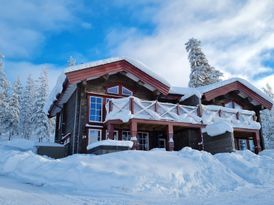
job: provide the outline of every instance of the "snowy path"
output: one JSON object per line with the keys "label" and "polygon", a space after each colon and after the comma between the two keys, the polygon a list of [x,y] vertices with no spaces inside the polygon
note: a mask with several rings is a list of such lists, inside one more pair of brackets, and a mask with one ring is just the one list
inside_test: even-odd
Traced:
{"label": "snowy path", "polygon": [[127,204],[131,205],[152,204],[172,204],[177,205],[181,204],[200,205],[216,205],[221,203],[223,205],[244,204],[255,205],[261,204],[268,205],[274,205],[274,187],[269,188],[263,187],[240,189],[236,191],[224,193],[214,193],[206,197],[200,197],[190,196],[186,198],[167,199],[165,196],[159,196],[154,199],[148,196],[134,196],[126,195],[122,196],[104,193],[92,194],[90,196],[84,195],[76,195],[62,191],[41,187],[21,183],[13,179],[11,179],[5,176],[0,176],[0,204],[3,205],[65,205],[79,204],[84,205],[119,205]]}

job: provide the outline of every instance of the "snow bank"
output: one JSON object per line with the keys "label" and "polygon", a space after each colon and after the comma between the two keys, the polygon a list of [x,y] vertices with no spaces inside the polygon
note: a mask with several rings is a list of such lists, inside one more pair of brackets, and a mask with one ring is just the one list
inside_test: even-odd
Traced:
{"label": "snow bank", "polygon": [[128,141],[112,140],[100,140],[102,141],[95,142],[88,145],[87,148],[89,150],[96,147],[101,146],[119,146],[132,148],[133,144],[133,142],[132,141]]}
{"label": "snow bank", "polygon": [[9,141],[10,140],[0,141],[0,146],[7,148],[19,150],[23,151],[32,150],[33,150],[35,146],[35,142],[30,140],[22,139],[23,138],[19,139],[13,139]]}
{"label": "snow bank", "polygon": [[212,124],[207,125],[203,130],[205,132],[210,136],[217,136],[225,133],[228,132],[232,133],[233,132],[233,128],[231,124],[225,121],[219,121],[217,122],[216,122]]}
{"label": "snow bank", "polygon": [[7,175],[18,179],[23,182],[39,186],[50,187],[67,190],[71,193],[75,192],[83,194],[100,193],[130,194],[135,196],[137,193],[141,198],[142,195],[156,196],[163,195],[171,198],[185,196],[192,194],[196,196],[210,194],[214,192],[221,192],[226,193],[230,191],[236,190],[240,187],[255,186],[262,184],[266,186],[274,183],[274,159],[270,157],[272,154],[266,153],[262,156],[256,155],[250,152],[238,152],[230,154],[224,154],[212,155],[206,152],[202,152],[186,148],[178,152],[150,151],[146,152],[142,151],[126,151],[97,156],[93,155],[75,155],[62,159],[55,160],[36,155],[32,152],[22,152],[14,150],[0,149],[0,175]]}

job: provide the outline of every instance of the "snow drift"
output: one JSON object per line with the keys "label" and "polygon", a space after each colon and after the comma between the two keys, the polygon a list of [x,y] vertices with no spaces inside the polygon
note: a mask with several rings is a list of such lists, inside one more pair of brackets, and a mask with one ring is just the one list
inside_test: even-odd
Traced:
{"label": "snow drift", "polygon": [[274,184],[274,151],[263,152],[261,156],[252,153],[248,151],[225,154],[212,155],[208,153],[185,148],[178,152],[168,152],[160,150],[148,151],[126,151],[99,156],[89,155],[74,155],[63,159],[55,160],[37,155],[30,151],[18,151],[6,146],[0,145],[0,175],[4,175],[15,178],[25,183],[33,184],[39,186],[60,188],[79,193],[90,193],[107,192],[119,194],[147,194],[154,196],[165,194],[165,196],[176,197],[187,196],[191,194],[200,195],[205,195],[212,192],[223,192],[232,191],[240,187]]}

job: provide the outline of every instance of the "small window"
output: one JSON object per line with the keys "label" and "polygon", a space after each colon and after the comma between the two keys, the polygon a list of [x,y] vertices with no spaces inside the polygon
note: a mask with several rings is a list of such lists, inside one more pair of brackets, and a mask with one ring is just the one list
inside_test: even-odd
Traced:
{"label": "small window", "polygon": [[224,105],[224,106],[228,108],[233,108],[233,102],[231,101],[227,103]]}
{"label": "small window", "polygon": [[119,86],[117,86],[119,85],[107,88],[107,93],[112,94],[119,94]]}
{"label": "small window", "polygon": [[88,138],[88,144],[90,144],[101,140],[101,130],[97,129],[89,129]]}
{"label": "small window", "polygon": [[234,102],[234,108],[237,109],[242,109],[242,106]]}
{"label": "small window", "polygon": [[133,92],[128,89],[127,88],[123,86],[122,89],[122,95],[128,96],[132,96],[133,94]]}

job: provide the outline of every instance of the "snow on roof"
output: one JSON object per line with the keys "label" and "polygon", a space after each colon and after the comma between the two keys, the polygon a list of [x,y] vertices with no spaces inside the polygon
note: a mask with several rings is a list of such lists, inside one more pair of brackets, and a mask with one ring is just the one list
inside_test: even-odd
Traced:
{"label": "snow on roof", "polygon": [[218,121],[212,124],[207,125],[203,130],[204,133],[205,131],[208,135],[213,137],[216,136],[223,134],[226,134],[224,133],[228,132],[232,133],[233,131],[233,126],[228,122],[224,120],[223,120]]}
{"label": "snow on roof", "polygon": [[230,84],[230,83],[239,82],[255,92],[256,93],[270,102],[273,103],[273,101],[271,97],[270,97],[261,90],[256,87],[247,81],[241,78],[232,78],[225,80],[215,83],[208,85],[195,88],[185,87],[178,87],[172,86],[169,91],[170,94],[179,94],[184,96],[181,98],[181,102],[182,101],[194,95],[200,98],[205,93],[223,86]]}
{"label": "snow on roof", "polygon": [[102,141],[98,141],[90,144],[87,146],[88,151],[89,150],[99,146],[119,146],[132,148],[133,144],[133,142],[132,141],[128,141],[112,140],[100,140]]}
{"label": "snow on roof", "polygon": [[73,66],[71,66],[65,69],[65,73],[70,73],[68,72],[76,71],[84,69],[98,66],[110,63],[119,61],[124,60],[128,62],[136,67],[142,71],[146,73],[164,84],[170,87],[170,83],[165,79],[152,71],[148,66],[137,60],[127,57],[112,57],[114,58],[109,58],[101,60],[95,61],[90,62]]}
{"label": "snow on roof", "polygon": [[239,82],[247,87],[252,90],[259,95],[264,98],[268,101],[272,103],[273,103],[273,101],[271,97],[270,97],[262,91],[247,81],[241,78],[231,78],[226,80],[225,80],[212,84],[204,86],[199,87],[195,88],[202,93],[206,93],[207,92],[218,88],[235,82]]}
{"label": "snow on roof", "polygon": [[195,95],[196,96],[199,98],[201,98],[201,94],[202,95],[200,91],[196,88],[184,87],[180,87],[172,86],[169,91],[169,94],[176,94],[183,95],[181,99],[179,100],[182,101],[189,98],[190,97]]}
{"label": "snow on roof", "polygon": [[56,99],[57,95],[62,92],[63,88],[63,83],[65,82],[66,76],[65,74],[74,71],[82,70],[83,69],[95,67],[97,66],[106,64],[119,61],[124,60],[128,62],[142,71],[146,73],[161,82],[170,87],[170,86],[169,82],[157,74],[153,72],[150,68],[141,62],[128,57],[115,57],[113,58],[109,58],[101,60],[89,62],[87,63],[76,65],[67,67],[60,75],[55,86],[52,90],[44,107],[44,111],[47,113],[49,110],[52,104]]}
{"label": "snow on roof", "polygon": [[60,93],[62,92],[63,88],[63,83],[65,82],[66,76],[63,71],[59,76],[56,83],[54,87],[51,91],[49,95],[45,105],[44,108],[43,107],[45,113],[49,113],[48,112],[52,104],[55,100],[57,100],[56,96]]}

